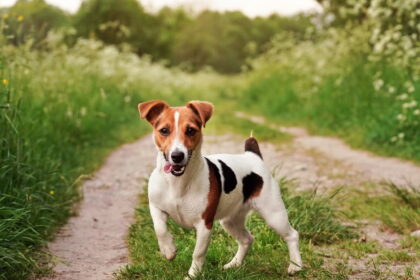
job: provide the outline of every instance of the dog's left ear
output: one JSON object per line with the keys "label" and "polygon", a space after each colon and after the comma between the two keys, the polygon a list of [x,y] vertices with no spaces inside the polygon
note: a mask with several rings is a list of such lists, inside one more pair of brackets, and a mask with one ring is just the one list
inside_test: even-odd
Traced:
{"label": "dog's left ear", "polygon": [[211,118],[213,111],[214,106],[211,103],[202,101],[189,101],[186,106],[194,111],[199,117],[202,123],[203,127],[205,127],[206,122]]}

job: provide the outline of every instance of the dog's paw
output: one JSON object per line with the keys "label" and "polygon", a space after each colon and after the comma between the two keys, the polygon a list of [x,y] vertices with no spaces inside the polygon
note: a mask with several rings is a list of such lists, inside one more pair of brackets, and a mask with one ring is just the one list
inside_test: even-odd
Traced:
{"label": "dog's paw", "polygon": [[302,266],[299,266],[295,264],[291,263],[288,268],[288,273],[289,275],[293,275],[297,272],[302,270]]}
{"label": "dog's paw", "polygon": [[176,248],[174,244],[169,244],[169,245],[162,247],[160,251],[161,251],[162,255],[169,261],[172,261],[176,256]]}
{"label": "dog's paw", "polygon": [[241,263],[236,260],[236,258],[232,259],[229,263],[224,265],[223,268],[224,269],[236,268],[242,265],[241,264]]}

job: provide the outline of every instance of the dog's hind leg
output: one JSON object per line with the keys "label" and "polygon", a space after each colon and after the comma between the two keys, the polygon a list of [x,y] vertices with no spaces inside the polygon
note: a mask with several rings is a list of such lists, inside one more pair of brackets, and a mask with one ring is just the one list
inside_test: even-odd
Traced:
{"label": "dog's hind leg", "polygon": [[237,240],[238,245],[238,249],[236,254],[232,260],[228,264],[224,265],[224,269],[228,269],[233,267],[237,267],[241,265],[248,251],[251,246],[254,239],[252,235],[246,230],[245,226],[245,222],[246,216],[250,209],[244,209],[238,213],[238,215],[232,218],[226,220],[222,220],[221,223],[224,229],[233,237]]}
{"label": "dog's hind leg", "polygon": [[274,179],[272,178],[270,183],[272,184],[264,186],[266,189],[262,191],[260,196],[254,199],[253,203],[255,208],[260,214],[269,226],[275,230],[285,241],[288,247],[290,259],[290,264],[288,270],[288,274],[293,274],[302,269],[302,262],[299,250],[299,234],[289,223],[287,211],[281,198],[278,186]]}

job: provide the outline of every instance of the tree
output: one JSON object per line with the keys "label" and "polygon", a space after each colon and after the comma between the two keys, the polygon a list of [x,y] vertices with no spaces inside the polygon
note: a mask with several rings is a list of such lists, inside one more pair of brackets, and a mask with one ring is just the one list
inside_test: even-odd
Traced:
{"label": "tree", "polygon": [[12,43],[17,44],[23,43],[28,39],[34,40],[34,46],[38,46],[47,35],[50,30],[68,25],[70,22],[68,14],[56,7],[49,5],[43,0],[20,0],[2,15],[6,20],[8,28],[5,31]]}
{"label": "tree", "polygon": [[146,13],[140,3],[135,0],[88,0],[83,2],[74,19],[74,25],[77,31],[77,36],[96,38],[108,44],[113,44],[118,45],[122,43],[127,43],[131,45],[136,53],[141,54],[152,53],[156,44],[156,33],[157,23],[156,18],[150,14]]}

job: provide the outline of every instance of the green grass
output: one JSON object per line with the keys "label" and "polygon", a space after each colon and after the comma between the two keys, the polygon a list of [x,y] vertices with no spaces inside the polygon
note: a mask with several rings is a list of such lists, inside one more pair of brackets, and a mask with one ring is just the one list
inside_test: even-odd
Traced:
{"label": "green grass", "polygon": [[0,46],[0,78],[0,105],[5,106],[0,111],[0,279],[22,279],[43,273],[46,267],[41,264],[48,262],[49,256],[39,250],[52,237],[55,230],[64,223],[72,213],[72,207],[80,198],[78,185],[101,164],[111,150],[123,143],[131,141],[151,131],[147,122],[138,120],[137,104],[145,100],[161,98],[174,105],[180,105],[190,99],[199,99],[205,94],[212,95],[222,83],[214,74],[203,74],[189,75],[176,70],[169,70],[159,65],[140,60],[132,54],[119,52],[110,47],[105,48],[97,42],[83,41],[71,49],[64,50],[58,47],[52,47],[49,53],[27,51],[25,45],[18,48]]}
{"label": "green grass", "polygon": [[[363,55],[352,54],[352,58],[344,57],[339,61],[329,62],[321,69],[316,68],[316,62],[309,61],[305,64],[305,68],[291,60],[277,65],[269,64],[256,70],[248,75],[248,84],[238,93],[237,98],[242,109],[267,117],[270,121],[288,125],[295,125],[307,127],[315,135],[328,135],[337,136],[343,139],[353,146],[370,150],[380,154],[394,156],[420,161],[420,80],[411,80],[406,71],[381,63],[366,63],[366,59]],[[381,73],[385,86],[376,91],[373,84],[378,80],[377,73]],[[415,106],[404,110],[403,107],[412,102],[417,102]],[[307,53],[302,60],[308,59],[312,49],[307,49]],[[409,96],[404,100],[398,99],[405,93]],[[397,119],[398,115],[405,117],[405,122]],[[407,87],[407,81],[411,81],[413,88]],[[282,56],[287,57],[287,53]],[[337,68],[341,70],[331,70]]]}
{"label": "green grass", "polygon": [[[264,221],[255,214],[251,214],[247,222],[247,227],[255,237],[255,242],[241,269],[222,270],[222,266],[232,258],[236,249],[236,242],[224,232],[218,224],[214,228],[211,242],[203,272],[197,279],[280,279],[287,278],[288,255],[287,246],[278,235],[265,225]],[[314,249],[315,244],[329,244],[351,239],[356,236],[353,231],[337,222],[329,197],[321,197],[311,193],[303,193],[295,196],[284,188],[283,197],[289,212],[291,224],[301,233],[301,250],[305,266],[305,270],[297,275],[297,279],[346,279],[347,269],[344,264],[336,264],[335,270],[328,270],[323,267],[324,260],[321,254]],[[171,262],[166,261],[159,253],[157,243],[147,205],[147,199],[145,193],[141,197],[140,205],[136,212],[137,222],[131,227],[128,241],[133,264],[128,265],[119,272],[117,279],[181,279],[187,274],[195,241],[194,231],[182,228],[170,220],[169,227],[174,236],[177,248],[177,258]]]}
{"label": "green grass", "polygon": [[265,141],[277,144],[283,144],[289,142],[292,138],[290,135],[257,123],[241,118],[235,116],[235,111],[218,99],[217,98],[214,102],[216,110],[212,118],[207,125],[205,129],[205,134],[223,134],[228,133],[240,135],[245,138],[249,137],[251,132],[256,139],[261,142]]}
{"label": "green grass", "polygon": [[346,191],[346,199],[342,202],[343,214],[350,219],[368,219],[381,221],[384,229],[390,230],[402,234],[407,234],[419,228],[420,224],[420,209],[417,205],[413,206],[412,203],[418,202],[418,192],[414,192],[410,193],[405,190],[395,186],[394,184],[390,184],[390,189],[394,191],[387,194],[377,195],[368,195],[365,191],[353,189],[353,188]]}

